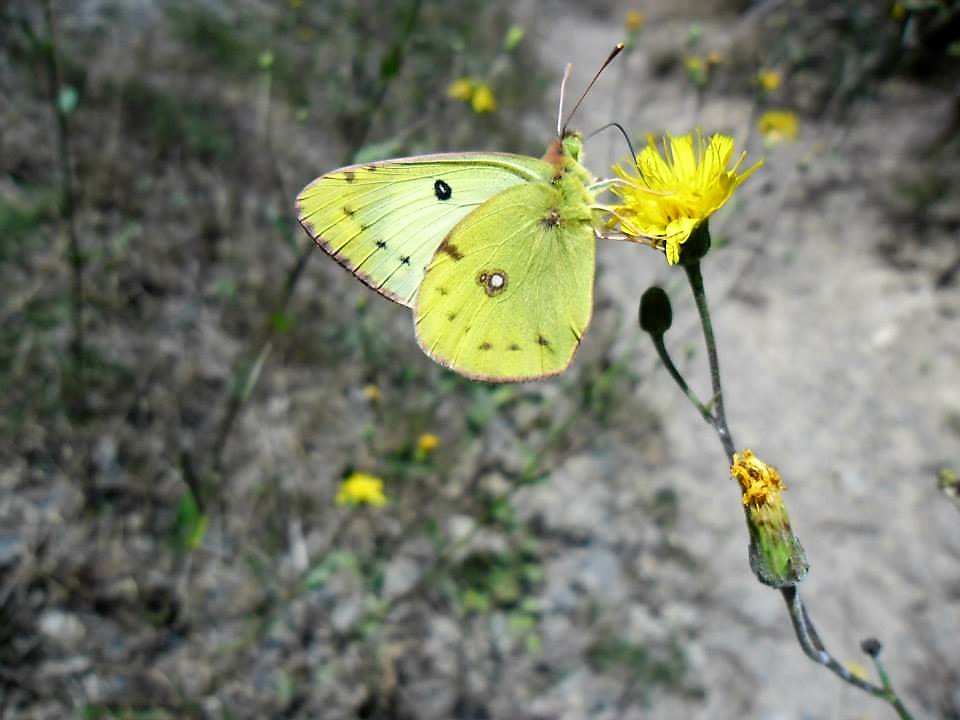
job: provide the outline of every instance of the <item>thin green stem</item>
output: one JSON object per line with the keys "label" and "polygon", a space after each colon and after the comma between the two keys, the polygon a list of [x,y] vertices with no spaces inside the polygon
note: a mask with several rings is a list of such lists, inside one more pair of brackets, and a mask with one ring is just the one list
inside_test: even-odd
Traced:
{"label": "thin green stem", "polygon": [[694,297],[700,319],[707,351],[713,393],[714,417],[714,425],[724,449],[731,461],[735,452],[735,446],[726,420],[723,397],[717,349],[699,261],[684,266]]}
{"label": "thin green stem", "polygon": [[[650,333],[659,356],[670,374],[708,423],[714,427],[725,450],[732,460],[735,448],[727,423],[724,409],[717,348],[700,266],[699,260],[685,263],[684,267],[695,299],[706,345],[714,400],[712,412],[698,400],[672,362],[665,347],[662,334]],[[801,598],[796,584],[781,588],[797,639],[804,653],[813,661],[827,668],[845,682],[889,703],[902,720],[913,720],[911,716],[895,692],[888,676],[878,657],[879,651],[871,653],[883,686],[875,685],[853,674],[826,649]],[[709,248],[709,237],[702,239]]]}
{"label": "thin green stem", "polygon": [[[404,27],[399,38],[389,51],[396,59],[395,73],[381,78],[380,86],[366,110],[359,126],[360,130],[354,136],[344,157],[344,163],[349,163],[359,148],[365,143],[375,115],[380,111],[390,84],[402,65],[406,49],[420,13],[422,0],[412,0]],[[311,238],[303,243],[302,250],[286,274],[281,297],[273,306],[251,352],[246,353],[245,357],[259,358],[273,341],[277,330],[273,319],[284,313],[305,270],[308,261],[316,248],[316,244]],[[226,408],[213,445],[211,468],[214,474],[221,475],[223,470],[224,453],[231,434],[245,404],[247,393],[241,394],[234,393],[229,396]]]}
{"label": "thin green stem", "polygon": [[59,168],[61,179],[61,200],[60,217],[68,237],[68,254],[71,271],[70,294],[70,310],[72,331],[70,344],[71,376],[66,386],[68,403],[74,411],[83,407],[85,394],[83,308],[84,304],[83,259],[82,249],[75,222],[75,197],[72,174],[73,168],[70,129],[66,109],[59,104],[63,86],[58,52],[56,19],[51,0],[46,0],[43,7],[47,26],[48,42],[45,54],[46,58],[51,106],[55,117],[57,132]]}
{"label": "thin green stem", "polygon": [[695,393],[689,386],[679,371],[674,364],[664,343],[664,335],[650,335],[662,363],[665,367],[670,375],[705,420],[711,425],[716,427],[716,419],[705,404],[701,402]]}

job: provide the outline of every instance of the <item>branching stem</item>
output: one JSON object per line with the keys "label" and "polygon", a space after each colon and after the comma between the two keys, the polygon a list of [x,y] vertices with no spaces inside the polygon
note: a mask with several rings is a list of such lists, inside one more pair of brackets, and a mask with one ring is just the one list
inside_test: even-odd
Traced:
{"label": "branching stem", "polygon": [[[726,420],[717,348],[699,261],[684,264],[685,270],[698,312],[707,352],[713,396],[712,407],[700,402],[672,361],[666,348],[662,334],[650,334],[654,346],[667,371],[707,423],[714,428],[725,451],[732,462],[735,446]],[[802,600],[796,584],[780,588],[786,604],[799,645],[810,659],[828,669],[845,682],[890,704],[901,720],[913,719],[897,695],[879,657],[879,650],[870,653],[882,683],[878,686],[854,674],[826,649]]]}

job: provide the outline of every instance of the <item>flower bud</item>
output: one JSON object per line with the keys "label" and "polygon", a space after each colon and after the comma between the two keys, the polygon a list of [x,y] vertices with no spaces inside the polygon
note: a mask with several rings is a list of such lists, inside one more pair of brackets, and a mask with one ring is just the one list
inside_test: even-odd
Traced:
{"label": "flower bud", "polygon": [[776,469],[760,460],[749,450],[744,450],[742,455],[735,453],[730,473],[740,483],[750,536],[749,556],[751,568],[762,583],[777,588],[789,587],[800,582],[807,573],[809,566],[801,544],[792,532],[787,511],[782,500],[782,492],[786,489]]}
{"label": "flower bud", "polygon": [[711,240],[707,221],[703,221],[691,233],[687,241],[680,246],[679,255],[679,264],[686,266],[693,265],[699,262],[707,253],[711,246]]}
{"label": "flower bud", "polygon": [[642,294],[639,312],[639,324],[643,330],[654,336],[662,336],[672,326],[672,308],[669,296],[660,286],[651,286]]}

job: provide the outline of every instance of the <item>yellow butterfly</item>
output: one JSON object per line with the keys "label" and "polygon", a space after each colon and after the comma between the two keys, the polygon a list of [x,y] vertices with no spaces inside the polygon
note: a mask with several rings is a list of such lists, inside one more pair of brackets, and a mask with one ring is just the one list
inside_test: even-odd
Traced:
{"label": "yellow butterfly", "polygon": [[[305,187],[297,197],[296,210],[302,227],[326,252],[375,291],[414,310],[417,343],[429,357],[469,378],[494,382],[524,381],[555,375],[567,368],[591,319],[595,262],[595,213],[603,209],[595,200],[601,187],[581,163],[582,138],[558,121],[558,133],[541,159],[516,154],[472,152],[424,155],[349,166],[324,174]],[[601,72],[623,47],[619,45],[601,67]]]}

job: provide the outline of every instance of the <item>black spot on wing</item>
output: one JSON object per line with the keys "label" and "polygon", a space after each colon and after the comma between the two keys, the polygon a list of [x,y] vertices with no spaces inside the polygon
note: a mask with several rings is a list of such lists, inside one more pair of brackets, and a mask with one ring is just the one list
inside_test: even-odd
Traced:
{"label": "black spot on wing", "polygon": [[449,200],[452,196],[452,189],[450,185],[441,179],[437,179],[434,184],[434,191],[438,200],[443,201]]}

